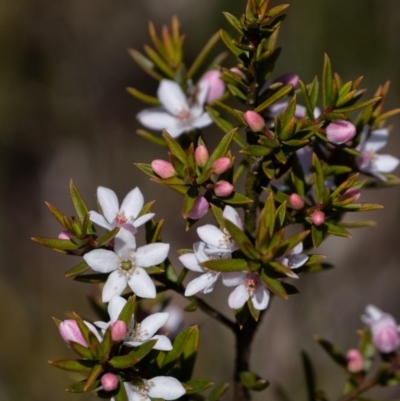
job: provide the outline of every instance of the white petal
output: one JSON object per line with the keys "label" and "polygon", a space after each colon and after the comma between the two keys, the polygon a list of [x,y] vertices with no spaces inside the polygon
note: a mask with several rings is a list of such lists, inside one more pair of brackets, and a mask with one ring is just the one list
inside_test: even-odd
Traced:
{"label": "white petal", "polygon": [[227,219],[228,220],[234,224],[239,228],[242,230],[243,230],[243,223],[239,215],[235,209],[233,207],[229,206],[225,206],[223,213],[223,218]]}
{"label": "white petal", "polygon": [[367,305],[366,309],[365,310],[365,315],[360,316],[362,320],[365,324],[369,325],[381,319],[384,314],[382,310],[373,305]]}
{"label": "white petal", "polygon": [[94,325],[104,331],[111,325],[111,321],[109,322],[96,321],[95,323],[94,321]]}
{"label": "white petal", "polygon": [[365,151],[375,153],[381,149],[387,144],[388,136],[389,134],[387,129],[385,128],[381,129],[373,130],[370,135],[366,140],[365,144],[364,145],[364,149]]}
{"label": "white petal", "polygon": [[191,112],[192,114],[196,119],[197,120],[199,116],[203,113],[204,109],[204,104],[206,100],[209,88],[209,85],[207,81],[200,81],[197,86],[197,95],[195,100],[195,104],[191,107]]}
{"label": "white petal", "polygon": [[[295,117],[300,118],[304,118],[306,115],[306,108],[304,106],[300,105],[296,105],[295,112]],[[314,114],[318,114],[319,113],[314,110]]]}
{"label": "white petal", "polygon": [[116,322],[122,310],[127,302],[123,297],[116,295],[110,301],[108,305],[108,313],[110,317],[111,323],[112,323]]}
{"label": "white petal", "polygon": [[295,246],[289,253],[289,254],[294,255],[300,254],[303,250],[303,243],[301,242]]}
{"label": "white petal", "polygon": [[269,302],[270,296],[269,292],[266,288],[266,287],[261,284],[260,283],[254,294],[251,298],[253,304],[256,310],[263,310],[267,308]]}
{"label": "white petal", "polygon": [[173,349],[172,344],[169,338],[164,335],[156,335],[152,337],[151,340],[157,339],[157,342],[153,348],[157,350],[168,351],[172,350]]}
{"label": "white petal", "polygon": [[165,129],[169,132],[172,131],[176,131],[179,120],[174,116],[170,114],[164,109],[159,107],[145,109],[138,113],[136,117],[140,123],[148,128],[155,130],[161,130]]}
{"label": "white petal", "polygon": [[239,272],[235,273],[224,273],[222,276],[222,281],[224,285],[229,287],[233,286],[237,286],[244,283],[247,275],[247,273],[243,272]]}
{"label": "white petal", "polygon": [[400,160],[393,156],[389,155],[375,155],[375,157],[373,161],[374,167],[376,167],[377,171],[383,173],[389,173],[396,169],[398,167]]}
{"label": "white petal", "polygon": [[137,227],[138,227],[144,224],[153,218],[155,214],[153,213],[148,213],[146,214],[141,216],[134,221],[134,226]]}
{"label": "white petal", "polygon": [[99,333],[95,326],[91,323],[86,321],[84,321],[84,323],[95,336],[99,342],[102,342],[103,338],[102,337]]}
{"label": "white petal", "polygon": [[162,398],[167,401],[170,400],[174,400],[179,398],[186,393],[185,389],[180,382],[176,379],[172,377],[164,376],[159,376],[148,380],[148,384],[151,386],[148,392],[148,396],[152,398]]}
{"label": "white petal", "polygon": [[215,282],[215,278],[213,274],[210,272],[203,274],[189,282],[186,288],[185,292],[185,296],[191,296],[201,291],[202,291],[212,283]]}
{"label": "white petal", "polygon": [[150,401],[149,397],[145,396],[141,391],[129,383],[125,382],[124,383],[124,384],[128,398],[128,401]]}
{"label": "white petal", "polygon": [[173,115],[176,116],[182,111],[185,110],[189,111],[189,108],[186,97],[181,88],[175,81],[169,80],[162,80],[158,88],[157,92],[157,96],[160,101],[166,110]]}
{"label": "white petal", "polygon": [[180,256],[179,257],[180,262],[184,265],[184,267],[190,270],[195,272],[204,273],[205,269],[201,266],[200,265],[197,259],[195,254],[191,253],[187,253]]}
{"label": "white petal", "polygon": [[100,249],[96,249],[85,254],[83,257],[87,264],[94,270],[103,273],[109,273],[119,268],[120,262],[119,258],[116,253],[108,250]]}
{"label": "white petal", "polygon": [[206,253],[205,251],[206,245],[204,242],[200,241],[199,241],[195,243],[194,242],[193,247],[194,253],[199,263],[202,263],[209,260],[210,259]]}
{"label": "white petal", "polygon": [[112,228],[111,224],[101,215],[95,211],[91,211],[89,212],[90,216],[90,220],[94,223],[100,226],[109,230],[113,229]]}
{"label": "white petal", "polygon": [[283,101],[285,102],[279,102],[272,105],[268,108],[268,112],[273,116],[277,116],[278,115],[288,107],[289,102]]}
{"label": "white petal", "polygon": [[139,188],[136,187],[127,194],[122,203],[120,208],[120,212],[124,212],[126,217],[133,217],[135,220],[142,208],[144,204],[144,198],[142,193]]}
{"label": "white petal", "polygon": [[302,254],[298,254],[290,257],[290,260],[288,266],[291,269],[295,269],[300,267],[304,265],[307,261],[309,257],[307,256],[309,255]]}
{"label": "white petal", "polygon": [[119,209],[119,204],[118,199],[114,191],[110,189],[100,186],[97,190],[97,197],[103,213],[108,222],[112,224],[114,221]]}
{"label": "white petal", "polygon": [[128,281],[129,286],[135,294],[143,298],[155,298],[156,294],[156,289],[154,284],[152,280],[145,270],[141,267],[137,267],[132,275]]}
{"label": "white petal", "polygon": [[147,267],[160,264],[167,258],[170,246],[169,244],[163,243],[153,243],[141,247],[137,249],[135,256],[135,262],[137,266],[143,267]]}
{"label": "white petal", "polygon": [[242,307],[247,301],[249,298],[249,294],[244,284],[240,284],[240,285],[236,287],[234,291],[229,295],[228,302],[229,306],[233,309],[238,309]]}
{"label": "white petal", "polygon": [[203,294],[207,294],[213,291],[217,281],[220,274],[221,273],[214,273],[214,280],[210,282],[207,286],[203,291]]}
{"label": "white petal", "polygon": [[213,123],[213,121],[210,116],[208,112],[204,112],[198,117],[194,119],[192,123],[193,127],[191,128],[202,128],[207,126]]}
{"label": "white petal", "polygon": [[102,301],[106,303],[110,301],[114,295],[119,295],[123,292],[127,285],[127,281],[126,276],[118,271],[113,271],[108,278],[103,288],[102,297]]}
{"label": "white petal", "polygon": [[199,238],[207,244],[211,245],[217,248],[222,248],[224,247],[222,242],[224,238],[224,233],[219,229],[215,226],[210,224],[205,225],[197,228],[197,231]]}
{"label": "white petal", "polygon": [[169,317],[169,313],[163,312],[159,312],[161,313],[156,313],[152,314],[144,319],[140,324],[141,340],[146,341],[152,337],[153,337],[156,332],[167,322]]}
{"label": "white petal", "polygon": [[129,231],[122,227],[121,227],[119,231],[114,240],[114,250],[117,255],[125,259],[130,259],[132,254],[136,249],[136,240],[134,235]]}

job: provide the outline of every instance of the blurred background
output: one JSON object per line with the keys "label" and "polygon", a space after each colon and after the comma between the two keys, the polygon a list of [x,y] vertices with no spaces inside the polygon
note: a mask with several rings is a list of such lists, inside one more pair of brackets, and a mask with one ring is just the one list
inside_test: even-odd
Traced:
{"label": "blurred background", "polygon": [[[150,94],[155,94],[157,83],[140,71],[127,54],[128,46],[139,50],[148,42],[147,21],[152,20],[158,28],[169,23],[172,15],[177,15],[187,36],[186,47],[188,65],[211,35],[221,27],[230,30],[221,13],[226,10],[237,15],[243,13],[245,1],[218,0],[210,1],[186,0],[65,0],[54,2],[42,0],[1,0],[0,5],[0,250],[1,254],[0,283],[0,401],[22,400],[35,401],[93,400],[92,395],[69,395],[63,390],[78,378],[49,366],[46,360],[73,357],[72,353],[59,337],[51,316],[63,319],[67,311],[75,311],[88,318],[95,319],[86,299],[87,294],[99,295],[98,288],[64,279],[64,272],[79,262],[76,257],[57,254],[30,241],[31,236],[57,236],[60,228],[45,206],[46,200],[68,214],[73,214],[67,190],[72,177],[90,208],[96,208],[96,187],[100,185],[113,188],[121,199],[132,188],[139,185],[147,201],[157,199],[155,209],[158,218],[165,218],[164,241],[170,242],[173,256],[177,248],[189,248],[196,239],[195,230],[185,235],[178,195],[153,183],[133,166],[133,161],[149,163],[153,158],[165,158],[164,151],[137,136],[135,114],[145,106],[126,93],[125,87],[133,86]],[[400,187],[364,193],[362,200],[383,203],[386,209],[362,217],[376,219],[379,227],[353,231],[353,240],[330,238],[318,252],[325,253],[336,268],[323,274],[303,276],[298,283],[301,293],[287,301],[275,300],[255,340],[252,368],[273,383],[267,391],[255,396],[256,400],[306,400],[300,352],[305,349],[315,361],[319,386],[327,390],[330,399],[337,399],[345,377],[311,339],[315,333],[332,340],[344,351],[354,346],[358,340],[355,330],[362,327],[359,317],[366,304],[371,303],[392,314],[400,321],[399,227],[400,221]],[[274,76],[287,72],[297,72],[306,83],[322,70],[323,53],[327,52],[344,81],[363,75],[370,97],[378,85],[390,79],[392,83],[386,110],[400,106],[400,5],[398,0],[359,0],[347,1],[293,0],[279,40],[284,49]],[[216,381],[230,380],[233,358],[228,350],[234,340],[228,331],[197,313],[184,315],[188,322],[199,322],[202,334],[196,376],[210,378]],[[226,298],[229,292],[221,286],[207,299],[230,316]],[[391,119],[395,126],[387,152],[400,158],[399,119]],[[370,393],[393,399],[400,397],[399,388]],[[207,127],[204,136],[219,138],[222,132]],[[175,303],[185,306],[185,301],[179,297]]]}

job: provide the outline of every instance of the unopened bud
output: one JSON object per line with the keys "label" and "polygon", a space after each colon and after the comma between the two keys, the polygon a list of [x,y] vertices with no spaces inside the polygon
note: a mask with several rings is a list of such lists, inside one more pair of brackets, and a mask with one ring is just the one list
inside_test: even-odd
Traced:
{"label": "unopened bud", "polygon": [[152,170],[160,177],[164,179],[173,177],[177,174],[172,164],[171,163],[160,159],[157,159],[152,161],[151,166]]}
{"label": "unopened bud", "polygon": [[101,378],[101,384],[103,388],[104,391],[109,392],[115,390],[118,386],[119,381],[117,376],[113,373],[109,373],[111,372],[104,374]]}
{"label": "unopened bud", "polygon": [[303,200],[297,193],[294,193],[289,196],[289,201],[292,208],[296,210],[300,210],[303,209],[304,205],[304,201]]}
{"label": "unopened bud", "polygon": [[265,122],[262,116],[256,112],[254,111],[249,110],[244,113],[244,118],[246,122],[250,129],[254,132],[262,132],[265,126]]}
{"label": "unopened bud", "polygon": [[195,153],[195,158],[197,165],[201,166],[199,167],[204,167],[208,161],[209,159],[209,154],[207,149],[204,145],[200,145],[196,148]]}
{"label": "unopened bud", "polygon": [[62,321],[59,326],[58,326],[60,334],[64,341],[68,344],[72,341],[81,345],[85,347],[89,347],[81,332],[78,325],[77,321],[72,319]]}
{"label": "unopened bud", "polygon": [[226,181],[222,180],[216,183],[214,187],[214,192],[216,196],[221,197],[226,197],[231,195],[234,190],[234,188],[232,184]]}
{"label": "unopened bud", "polygon": [[345,199],[355,198],[354,201],[357,201],[361,195],[361,193],[359,189],[355,188],[348,188],[341,197],[340,200],[347,200]]}
{"label": "unopened bud", "polygon": [[362,371],[364,367],[364,362],[363,357],[360,352],[356,349],[351,349],[347,352],[346,356],[347,360],[347,369],[352,373],[357,373]]}
{"label": "unopened bud", "polygon": [[196,200],[193,208],[190,213],[189,212],[188,218],[195,220],[199,219],[206,215],[208,211],[209,207],[209,204],[207,200],[202,196],[198,196]]}
{"label": "unopened bud", "polygon": [[231,68],[230,70],[233,72],[238,75],[244,80],[246,80],[246,76],[245,75],[239,68],[235,67]]}
{"label": "unopened bud", "polygon": [[60,232],[58,236],[58,239],[66,240],[70,240],[72,236],[71,232],[67,230],[63,230],[65,231]]}
{"label": "unopened bud", "polygon": [[114,342],[119,342],[124,340],[126,336],[127,332],[127,326],[125,322],[121,320],[118,320],[112,325],[111,330],[111,337]]}
{"label": "unopened bud", "polygon": [[220,72],[217,70],[210,70],[200,79],[200,83],[206,81],[208,85],[208,90],[206,99],[206,103],[210,104],[211,103],[220,98],[223,94],[225,90],[225,86],[224,82],[220,79]]}
{"label": "unopened bud", "polygon": [[227,171],[231,166],[231,159],[227,157],[221,157],[214,161],[213,165],[212,163],[212,168],[214,169],[214,173],[217,174],[221,174]]}
{"label": "unopened bud", "polygon": [[322,211],[318,210],[315,210],[311,216],[311,220],[312,222],[315,226],[319,226],[325,223],[325,215]]}
{"label": "unopened bud", "polygon": [[352,139],[356,134],[356,128],[351,122],[344,120],[337,120],[332,122],[327,126],[326,130],[327,140],[332,143],[337,144],[341,144],[346,142]]}
{"label": "unopened bud", "polygon": [[284,85],[292,85],[294,89],[295,88],[298,86],[299,80],[299,76],[295,74],[291,73],[287,73],[277,78],[274,82],[279,82],[283,84]]}

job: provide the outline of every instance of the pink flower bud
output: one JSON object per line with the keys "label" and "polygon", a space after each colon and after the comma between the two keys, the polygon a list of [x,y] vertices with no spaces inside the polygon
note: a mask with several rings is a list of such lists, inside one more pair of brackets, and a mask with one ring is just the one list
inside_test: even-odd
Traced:
{"label": "pink flower bud", "polygon": [[196,220],[201,218],[207,214],[209,208],[209,204],[207,200],[202,196],[198,196],[196,200],[193,208],[189,214],[188,217],[191,219]]}
{"label": "pink flower bud", "polygon": [[121,320],[118,320],[112,325],[111,330],[111,337],[113,341],[118,342],[122,341],[125,339],[127,332],[127,326],[125,322]]}
{"label": "pink flower bud", "polygon": [[298,86],[299,80],[299,76],[295,74],[291,73],[287,73],[277,78],[274,82],[279,82],[283,84],[284,85],[292,85],[294,89],[295,88]]}
{"label": "pink flower bud", "polygon": [[244,80],[246,80],[246,76],[245,75],[239,68],[235,67],[231,68],[230,70],[233,72],[238,75]]}
{"label": "pink flower bud", "polygon": [[370,326],[372,333],[372,342],[380,352],[385,353],[389,353],[395,351],[399,347],[400,343],[400,338],[398,330],[396,323],[394,319],[391,315],[387,314],[383,314],[381,318]]}
{"label": "pink flower bud", "polygon": [[200,167],[204,167],[208,161],[209,159],[209,154],[207,149],[204,145],[200,145],[196,148],[195,153],[195,158],[196,162]]}
{"label": "pink flower bud", "polygon": [[72,341],[77,343],[85,347],[89,347],[81,332],[78,325],[77,321],[72,319],[62,321],[59,326],[58,326],[60,334],[64,341],[68,344]]}
{"label": "pink flower bud", "polygon": [[262,132],[265,126],[265,122],[262,116],[256,112],[250,110],[244,113],[244,118],[250,129],[254,132]]}
{"label": "pink flower bud", "polygon": [[332,122],[327,126],[326,130],[327,140],[332,143],[337,144],[341,144],[346,142],[352,139],[356,134],[356,128],[351,122],[344,120],[337,120]]}
{"label": "pink flower bud", "polygon": [[347,369],[352,373],[357,373],[362,371],[364,367],[364,361],[362,356],[360,352],[356,349],[351,349],[347,352],[346,356],[347,360]]}
{"label": "pink flower bud", "polygon": [[224,82],[220,79],[220,72],[217,70],[211,70],[204,74],[200,81],[201,82],[206,81],[208,85],[208,90],[207,94],[206,103],[211,103],[220,98],[223,94],[225,90],[225,86]]}
{"label": "pink flower bud", "polygon": [[351,198],[355,198],[354,201],[357,201],[359,198],[361,194],[360,190],[356,188],[350,188],[345,191],[345,193],[341,196],[340,200],[345,200]]}
{"label": "pink flower bud", "polygon": [[160,159],[152,160],[151,167],[155,173],[159,176],[164,179],[173,177],[177,174],[172,164],[171,163]]}
{"label": "pink flower bud", "polygon": [[315,226],[319,226],[322,225],[325,221],[325,215],[322,211],[318,210],[315,210],[311,216],[311,220],[312,222]]}
{"label": "pink flower bud", "polygon": [[60,232],[58,236],[58,239],[66,240],[70,240],[72,236],[71,232],[67,231],[69,230],[65,230],[61,232]]}
{"label": "pink flower bud", "polygon": [[118,382],[118,377],[113,373],[109,373],[111,372],[104,374],[101,378],[101,384],[105,392],[106,391],[107,392],[115,390],[118,386],[119,380]]}
{"label": "pink flower bud", "polygon": [[226,197],[231,195],[234,190],[234,188],[232,184],[226,181],[222,180],[221,180],[217,182],[214,187],[214,192],[216,196],[221,197]]}
{"label": "pink flower bud", "polygon": [[231,166],[231,159],[227,157],[221,157],[214,161],[213,165],[212,163],[212,168],[214,169],[214,173],[217,174],[221,174],[227,171]]}
{"label": "pink flower bud", "polygon": [[289,201],[292,208],[296,210],[300,210],[303,209],[304,205],[304,201],[303,200],[297,193],[294,193],[289,196]]}

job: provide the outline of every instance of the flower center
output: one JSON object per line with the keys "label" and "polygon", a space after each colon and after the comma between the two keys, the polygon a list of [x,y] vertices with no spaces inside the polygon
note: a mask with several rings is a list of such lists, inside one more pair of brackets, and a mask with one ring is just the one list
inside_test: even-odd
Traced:
{"label": "flower center", "polygon": [[250,296],[253,296],[259,284],[258,279],[255,275],[251,275],[247,277],[245,285],[246,285],[246,288]]}
{"label": "flower center", "polygon": [[123,260],[120,264],[121,269],[123,269],[125,271],[129,271],[133,266],[132,262],[129,260]]}
{"label": "flower center", "polygon": [[361,168],[366,168],[373,163],[376,156],[375,153],[367,151],[363,151],[365,152],[362,152],[362,164]]}
{"label": "flower center", "polygon": [[122,211],[120,211],[117,215],[115,219],[115,223],[118,225],[126,224],[128,222],[128,218],[126,217],[124,212]]}
{"label": "flower center", "polygon": [[190,117],[191,114],[189,110],[188,110],[182,109],[184,110],[179,111],[177,115],[177,118],[181,121],[187,121]]}

